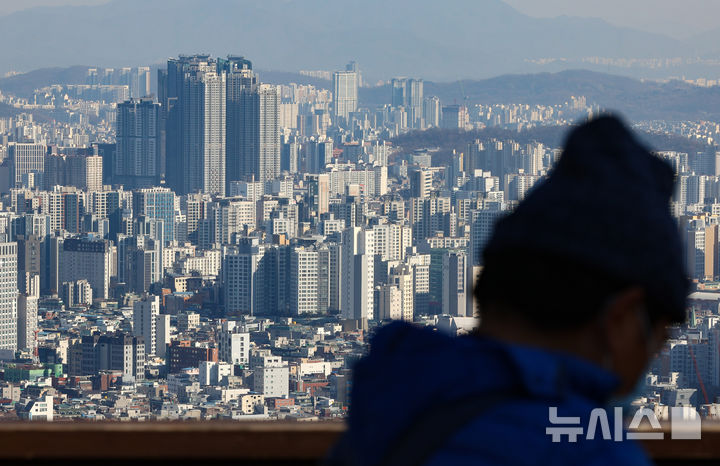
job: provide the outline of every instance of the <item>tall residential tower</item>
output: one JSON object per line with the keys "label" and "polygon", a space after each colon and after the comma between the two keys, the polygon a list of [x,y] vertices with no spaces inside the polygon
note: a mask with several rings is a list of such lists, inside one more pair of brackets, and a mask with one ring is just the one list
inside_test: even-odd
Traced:
{"label": "tall residential tower", "polygon": [[149,98],[140,98],[127,101],[117,105],[117,148],[113,173],[114,180],[129,189],[146,188],[159,185],[161,176],[160,123],[160,105]]}
{"label": "tall residential tower", "polygon": [[12,352],[16,351],[18,342],[17,337],[18,314],[17,310],[18,296],[17,255],[17,244],[13,242],[7,242],[5,243],[0,243],[0,276],[0,351],[5,350]]}
{"label": "tall residential tower", "polygon": [[356,112],[358,103],[358,76],[356,72],[352,71],[335,71],[333,77],[334,122],[336,125],[348,123],[350,113]]}
{"label": "tall residential tower", "polygon": [[228,71],[227,88],[227,186],[232,181],[247,181],[253,179],[257,181],[268,181],[277,177],[280,173],[281,146],[279,124],[280,95],[277,87],[265,84],[258,84],[257,77],[253,74],[250,62],[240,57],[230,57],[221,63]]}
{"label": "tall residential tower", "polygon": [[166,104],[165,114],[167,171],[168,183],[178,195],[200,191],[204,193],[225,195],[226,123],[226,73],[218,68],[217,63],[208,56],[196,55],[191,57],[185,56],[169,60],[167,73],[161,75],[159,94]]}

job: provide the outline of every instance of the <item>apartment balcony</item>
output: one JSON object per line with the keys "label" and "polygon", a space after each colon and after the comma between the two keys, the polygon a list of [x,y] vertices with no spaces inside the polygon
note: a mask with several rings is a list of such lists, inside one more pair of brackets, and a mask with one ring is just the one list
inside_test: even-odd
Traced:
{"label": "apartment balcony", "polygon": [[[339,422],[182,422],[115,423],[95,423],[89,422],[69,423],[13,422],[0,424],[0,464],[6,465],[21,464],[26,465],[35,464],[111,465],[170,464],[178,466],[187,465],[310,465],[317,464],[344,429],[344,424]],[[702,440],[670,440],[669,434],[662,440],[645,441],[644,446],[658,465],[710,465],[720,462],[720,423],[703,425]]]}

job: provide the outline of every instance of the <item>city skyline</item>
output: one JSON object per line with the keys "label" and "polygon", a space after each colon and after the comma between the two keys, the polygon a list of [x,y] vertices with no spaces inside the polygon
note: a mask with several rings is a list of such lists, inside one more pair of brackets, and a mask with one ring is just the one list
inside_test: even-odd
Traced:
{"label": "city skyline", "polygon": [[[19,115],[0,119],[0,247],[7,253],[6,298],[0,301],[0,366],[21,418],[66,419],[64,389],[25,397],[39,373],[87,381],[109,396],[120,386],[132,399],[148,384],[168,383],[160,409],[141,409],[133,419],[172,419],[177,402],[200,406],[202,397],[220,395],[220,416],[276,419],[288,405],[301,418],[342,417],[348,401],[349,362],[364,350],[351,342],[385,322],[396,320],[448,326],[461,333],[471,327],[476,310],[470,290],[481,263],[480,252],[498,218],[525,196],[555,162],[555,152],[537,141],[523,146],[512,140],[476,142],[463,149],[467,156],[434,149],[406,150],[391,143],[398,137],[427,130],[470,131],[484,126],[563,125],[596,110],[580,97],[552,107],[490,107],[449,103],[425,92],[422,78],[398,77],[382,105],[365,104],[359,94],[363,64],[349,60],[335,68],[332,90],[298,83],[268,84],[253,72],[252,57],[179,54],[156,72],[158,94],[147,96],[149,68],[86,68],[81,82],[35,89],[29,109],[26,98],[2,94],[5,105],[19,109]],[[325,357],[278,352],[279,347],[295,348],[295,334],[319,344],[309,331],[336,348]],[[25,110],[55,109],[58,120],[37,120]],[[298,391],[327,407],[322,417]],[[274,333],[285,325],[293,329],[289,335]],[[48,408],[47,399],[57,400],[61,409]]]}
{"label": "city skyline", "polygon": [[[30,20],[46,25],[0,52],[0,73],[24,63],[37,71],[0,78],[0,349],[0,420],[260,420],[315,421],[345,418],[352,408],[357,362],[366,360],[372,338],[384,328],[426,329],[428,335],[457,337],[475,333],[483,309],[475,297],[480,275],[502,260],[484,253],[498,231],[567,167],[574,129],[588,120],[623,127],[605,114],[619,112],[629,128],[628,141],[650,166],[665,172],[665,197],[658,203],[681,242],[679,278],[692,284],[685,309],[679,291],[675,322],[633,401],[666,420],[674,406],[693,406],[704,419],[720,419],[720,55],[712,41],[629,30],[596,19],[556,16],[561,13],[599,15],[589,4],[557,4],[541,11],[515,0],[519,12],[504,2],[367,1],[344,5],[319,0],[251,2],[247,0],[206,2],[201,16],[192,0],[125,0],[89,6],[42,8],[0,16],[0,34],[18,34]],[[532,300],[543,291],[515,258],[504,263],[508,289]],[[632,216],[634,203],[602,184],[596,199]],[[593,305],[591,297],[558,280],[556,291],[572,297],[566,311]],[[594,208],[570,206],[600,236],[611,230]],[[426,355],[419,363],[425,379],[446,362]],[[571,236],[583,231],[570,215],[559,228]],[[699,57],[689,52],[704,42],[708,53]],[[668,20],[659,13],[638,26]],[[71,67],[68,51],[84,63]],[[389,410],[400,407],[394,395]]]}
{"label": "city skyline", "polygon": [[[158,94],[148,96],[149,68],[87,68],[81,82],[36,88],[31,99],[3,94],[4,103],[17,109],[18,115],[0,119],[0,241],[11,271],[2,289],[18,298],[0,300],[0,369],[6,372],[7,390],[30,386],[43,374],[83,381],[112,398],[120,386],[132,398],[147,384],[168,383],[168,394],[158,395],[156,406],[126,414],[135,419],[188,419],[211,398],[220,403],[219,417],[281,419],[285,407],[302,419],[342,417],[349,401],[346,391],[351,362],[365,350],[355,343],[390,320],[440,328],[457,336],[473,330],[478,309],[471,292],[483,262],[481,253],[496,223],[548,177],[563,147],[543,131],[564,131],[578,121],[601,114],[604,108],[587,97],[571,95],[554,104],[505,102],[489,104],[441,98],[418,76],[393,77],[379,102],[361,98],[362,63],[348,60],[331,71],[307,71],[307,76],[330,76],[330,89],[291,82],[268,84],[253,71],[253,57],[179,54],[156,72]],[[720,198],[720,125],[638,119],[632,123],[649,134],[663,133],[658,154],[678,172],[678,188],[671,205],[687,245],[687,268],[701,291],[720,280],[718,231]],[[681,338],[670,342],[671,371],[656,367],[646,395],[660,389],[701,401],[696,382],[671,375],[691,371]],[[18,417],[66,419],[67,393],[41,391],[41,398],[25,397],[17,389]],[[705,391],[720,393],[720,366],[714,363],[698,372]],[[37,120],[25,110],[55,110],[58,120]],[[719,86],[715,80],[684,83],[699,92]],[[708,305],[700,301],[694,318],[713,328],[713,319],[699,311]],[[39,409],[46,396],[58,399],[60,410]],[[312,341],[311,350],[295,350],[300,341]],[[710,345],[699,341],[692,351],[707,352]],[[178,402],[193,408],[173,412]],[[114,418],[109,410],[98,417]]]}

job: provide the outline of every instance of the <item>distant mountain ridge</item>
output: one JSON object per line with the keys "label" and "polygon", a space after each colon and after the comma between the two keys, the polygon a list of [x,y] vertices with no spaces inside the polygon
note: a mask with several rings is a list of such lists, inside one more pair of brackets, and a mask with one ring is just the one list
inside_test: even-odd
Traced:
{"label": "distant mountain ridge", "polygon": [[89,66],[81,66],[78,65],[69,67],[57,67],[36,69],[28,72],[7,77],[0,79],[0,89],[11,94],[22,97],[29,97],[34,90],[56,84],[83,84],[85,80]]}
{"label": "distant mountain ridge", "polygon": [[[477,104],[526,104],[553,105],[565,102],[572,96],[585,96],[589,103],[595,103],[606,109],[617,111],[633,120],[701,120],[720,121],[720,86],[709,88],[698,87],[678,81],[663,83],[648,81],[584,70],[570,70],[562,72],[514,75],[505,75],[483,80],[469,80],[450,82],[424,81],[424,96],[438,96],[444,104],[460,103]],[[28,98],[34,89],[52,84],[83,83],[88,66],[75,66],[68,68],[49,68],[37,70],[25,74],[0,79],[0,91]],[[330,81],[300,75],[294,72],[270,71],[258,70],[261,80],[273,84],[312,84],[319,88],[330,88]],[[391,103],[391,90],[389,85],[369,88],[361,88],[359,94],[360,105],[370,107]]]}
{"label": "distant mountain ridge", "polygon": [[[589,103],[594,103],[605,109],[619,112],[633,120],[701,120],[720,121],[720,86],[708,88],[694,86],[680,81],[660,82],[639,80],[631,78],[583,70],[570,70],[562,72],[515,75],[505,75],[483,80],[446,83],[424,82],[424,96],[438,96],[444,104],[459,103],[492,104],[524,104],[553,105],[568,101],[571,96],[585,96]],[[373,105],[390,102],[391,88],[386,86],[360,90],[360,100],[363,105]]]}
{"label": "distant mountain ridge", "polygon": [[[570,126],[539,126],[519,131],[494,127],[471,131],[453,130],[435,128],[423,131],[412,131],[395,137],[391,142],[396,146],[402,147],[405,151],[409,151],[431,147],[439,148],[439,152],[433,156],[433,163],[437,166],[447,165],[451,163],[452,151],[462,152],[466,151],[467,145],[477,139],[485,141],[490,139],[507,140],[512,140],[521,144],[527,144],[533,142],[540,142],[551,148],[562,148],[569,133]],[[716,151],[717,145],[709,145],[701,141],[674,134],[659,134],[638,130],[634,132],[642,143],[651,150],[684,152],[693,155],[699,152]]]}
{"label": "distant mountain ridge", "polygon": [[[56,67],[35,69],[26,73],[18,74],[7,77],[0,78],[0,90],[16,96],[29,98],[35,90],[55,84],[85,84],[88,69],[96,66],[86,66],[76,65],[68,67]],[[312,85],[318,88],[328,89],[332,86],[330,81],[305,75],[295,72],[283,71],[255,70],[263,82],[271,84],[280,84],[295,83],[303,85]],[[157,85],[157,70],[166,66],[165,64],[150,65],[151,71],[151,88],[155,93]]]}
{"label": "distant mountain ridge", "polygon": [[163,62],[167,57],[183,53],[205,52],[220,55],[231,53],[244,54],[261,69],[340,69],[348,60],[357,60],[367,76],[386,78],[396,75],[411,75],[439,81],[487,78],[495,75],[554,69],[535,65],[529,61],[552,57],[576,61],[587,56],[616,57],[657,57],[680,56],[688,51],[686,44],[659,34],[652,34],[613,26],[601,20],[566,17],[539,19],[521,14],[500,0],[366,0],[359,2],[324,0],[211,0],[114,0],[98,6],[35,8],[0,17],[0,41],[13,45],[0,48],[0,73],[79,63],[89,63],[109,67],[144,65]]}

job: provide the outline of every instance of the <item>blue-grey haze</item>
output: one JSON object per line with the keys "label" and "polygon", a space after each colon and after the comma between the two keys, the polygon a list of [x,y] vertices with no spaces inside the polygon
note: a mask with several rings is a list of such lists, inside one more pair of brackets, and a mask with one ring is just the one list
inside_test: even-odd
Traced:
{"label": "blue-grey haze", "polygon": [[[637,58],[689,56],[702,52],[716,56],[719,49],[712,40],[699,43],[680,41],[664,35],[617,27],[602,20],[569,17],[535,18],[520,13],[501,0],[468,1],[464,0],[367,0],[360,2],[325,0],[215,0],[208,2],[197,0],[113,0],[108,3],[94,6],[66,6],[33,8],[0,17],[0,42],[13,45],[0,48],[0,73],[74,64],[98,66],[128,66],[161,63],[168,57],[183,53],[204,52],[220,55],[234,53],[246,55],[253,60],[258,68],[284,70],[313,69],[335,69],[354,58],[370,78],[385,78],[395,75],[415,75],[429,79],[450,81],[462,78],[482,78],[508,73],[550,71],[581,66],[583,57]],[[539,67],[532,62],[544,58],[563,59]],[[682,69],[667,71],[676,74],[686,72]],[[617,71],[606,66],[602,71]]]}

